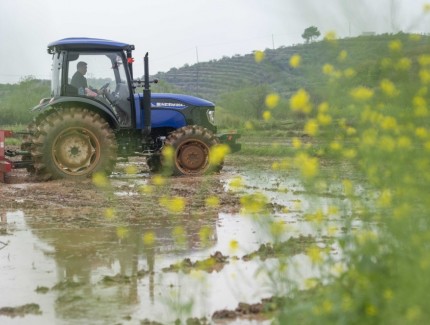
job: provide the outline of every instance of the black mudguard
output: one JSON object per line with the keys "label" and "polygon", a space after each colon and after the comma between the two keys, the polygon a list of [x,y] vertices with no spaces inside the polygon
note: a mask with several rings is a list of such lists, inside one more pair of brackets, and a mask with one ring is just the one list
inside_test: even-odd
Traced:
{"label": "black mudguard", "polygon": [[31,112],[41,112],[46,110],[51,107],[60,106],[64,104],[79,104],[90,109],[94,111],[99,112],[105,117],[110,125],[115,129],[119,128],[120,124],[117,118],[110,108],[98,101],[89,98],[83,97],[75,97],[64,96],[60,97],[54,97],[49,99],[45,99],[41,100],[40,104],[30,109]]}

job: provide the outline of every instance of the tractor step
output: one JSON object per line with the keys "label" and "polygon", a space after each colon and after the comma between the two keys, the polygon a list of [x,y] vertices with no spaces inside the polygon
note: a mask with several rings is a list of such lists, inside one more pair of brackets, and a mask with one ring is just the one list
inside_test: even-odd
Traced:
{"label": "tractor step", "polygon": [[12,161],[5,157],[27,156],[31,156],[29,151],[11,150],[5,150],[5,139],[8,137],[12,137],[26,135],[31,134],[27,132],[14,132],[7,130],[0,130],[0,182],[5,183],[5,177],[6,173],[10,173],[12,169],[25,168],[30,168],[33,164],[32,160],[18,161]]}

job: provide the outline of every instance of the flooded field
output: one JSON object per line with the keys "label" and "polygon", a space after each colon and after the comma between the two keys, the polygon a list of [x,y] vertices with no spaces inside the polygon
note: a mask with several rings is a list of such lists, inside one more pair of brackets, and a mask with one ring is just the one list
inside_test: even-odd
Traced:
{"label": "flooded field", "polygon": [[[271,172],[271,162],[264,159],[256,160],[252,165],[243,164],[244,156],[230,156],[221,174],[205,177],[159,179],[148,173],[144,161],[134,161],[138,173],[126,173],[129,164],[120,164],[117,172],[109,178],[109,185],[98,186],[90,180],[79,182],[60,181],[38,182],[32,180],[23,171],[16,171],[9,178],[10,184],[0,184],[0,269],[1,273],[0,324],[171,324],[178,320],[185,324],[270,324],[270,318],[261,316],[261,302],[274,296],[287,295],[289,288],[274,279],[272,270],[279,269],[279,259],[269,254],[262,255],[262,245],[270,243],[272,237],[266,226],[244,209],[239,198],[248,195],[254,199],[262,196],[268,199],[268,217],[284,227],[280,241],[290,243],[289,267],[284,274],[299,286],[304,286],[306,279],[319,276],[305,251],[308,244],[327,246],[333,258],[340,253],[338,247],[326,244],[326,236],[332,235],[340,231],[338,216],[334,215],[332,220],[334,233],[326,234],[316,233],[304,215],[311,202],[318,201],[326,206],[345,204],[345,198],[333,196],[316,196],[305,191],[293,174]],[[181,198],[179,209],[172,209],[164,202]]]}

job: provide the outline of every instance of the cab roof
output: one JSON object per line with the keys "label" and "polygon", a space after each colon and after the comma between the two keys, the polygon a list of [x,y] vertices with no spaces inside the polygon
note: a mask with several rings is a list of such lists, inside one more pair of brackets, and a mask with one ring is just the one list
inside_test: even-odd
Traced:
{"label": "cab roof", "polygon": [[125,50],[129,51],[134,50],[134,45],[129,44],[110,40],[93,38],[77,37],[73,37],[71,38],[66,38],[55,41],[48,44],[48,52],[53,53],[60,50]]}

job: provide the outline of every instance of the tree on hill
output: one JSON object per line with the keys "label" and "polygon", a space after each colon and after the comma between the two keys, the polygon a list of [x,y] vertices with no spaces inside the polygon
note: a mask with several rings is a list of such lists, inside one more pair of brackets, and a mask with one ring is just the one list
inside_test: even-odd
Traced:
{"label": "tree on hill", "polygon": [[315,39],[319,37],[321,34],[317,27],[313,26],[310,26],[304,30],[304,33],[302,34],[302,38],[304,38],[307,44],[311,42]]}

